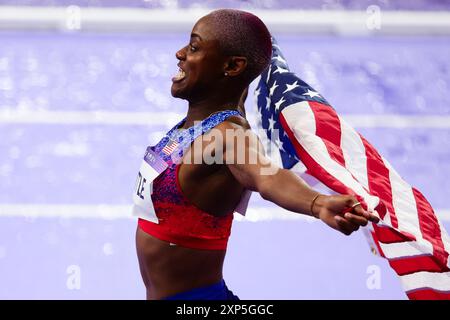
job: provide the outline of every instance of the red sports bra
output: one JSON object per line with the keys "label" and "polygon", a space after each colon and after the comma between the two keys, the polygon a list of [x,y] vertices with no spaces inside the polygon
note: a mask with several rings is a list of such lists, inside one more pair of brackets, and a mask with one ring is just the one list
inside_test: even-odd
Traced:
{"label": "red sports bra", "polygon": [[154,223],[140,218],[138,222],[140,228],[147,233],[161,240],[185,247],[197,249],[226,250],[228,239],[230,235],[233,216],[233,212],[221,217],[214,216],[198,208],[185,197],[181,189],[178,178],[178,173],[180,165],[175,164],[169,160],[168,163],[169,167],[159,176],[154,180],[152,198],[155,211],[159,221],[159,224]]}

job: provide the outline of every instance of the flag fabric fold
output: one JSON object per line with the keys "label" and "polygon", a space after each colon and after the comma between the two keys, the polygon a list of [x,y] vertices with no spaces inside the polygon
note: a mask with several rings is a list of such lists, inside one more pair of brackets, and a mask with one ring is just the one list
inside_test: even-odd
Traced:
{"label": "flag fabric fold", "polygon": [[259,116],[258,120],[266,135],[279,149],[283,167],[290,169],[300,162],[306,167],[306,172],[337,193],[355,195],[365,208],[378,214],[382,221],[365,228],[369,240],[375,247],[377,253],[386,259],[398,275],[407,296],[411,299],[450,299],[450,239],[426,198],[415,188],[410,186],[395,170],[390,164],[368,141],[346,122],[320,94],[291,71],[277,43],[273,40],[273,53],[270,65],[260,78],[255,93]]}

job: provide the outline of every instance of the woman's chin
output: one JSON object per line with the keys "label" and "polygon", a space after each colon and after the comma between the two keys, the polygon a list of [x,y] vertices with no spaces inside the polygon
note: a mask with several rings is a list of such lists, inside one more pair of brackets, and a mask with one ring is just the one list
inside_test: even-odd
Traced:
{"label": "woman's chin", "polygon": [[173,83],[171,87],[171,95],[175,98],[181,98],[181,90],[178,88],[177,87],[175,83]]}
{"label": "woman's chin", "polygon": [[187,100],[189,96],[189,90],[180,82],[173,82],[171,88],[171,95],[175,98],[185,99]]}

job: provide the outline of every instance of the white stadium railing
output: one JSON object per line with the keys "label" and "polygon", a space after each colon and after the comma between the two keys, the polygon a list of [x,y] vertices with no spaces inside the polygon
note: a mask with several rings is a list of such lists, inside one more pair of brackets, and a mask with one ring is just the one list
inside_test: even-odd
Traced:
{"label": "white stadium railing", "polygon": [[[0,30],[68,30],[110,32],[146,32],[150,31],[167,32],[185,31],[190,29],[196,20],[210,11],[210,9],[167,9],[111,8],[81,7],[76,6],[62,7],[46,7],[0,6]],[[369,7],[364,11],[342,10],[248,10],[260,16],[274,33],[321,34],[350,35],[407,34],[450,35],[450,12],[424,11],[385,11],[374,5]]]}

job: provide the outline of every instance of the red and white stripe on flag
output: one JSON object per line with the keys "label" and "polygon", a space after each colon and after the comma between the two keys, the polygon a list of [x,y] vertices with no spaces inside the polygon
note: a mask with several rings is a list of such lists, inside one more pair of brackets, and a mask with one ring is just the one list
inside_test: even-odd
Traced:
{"label": "red and white stripe on flag", "polygon": [[168,144],[162,149],[162,152],[168,155],[169,155],[175,150],[178,145],[178,143],[174,141],[170,140]]}
{"label": "red and white stripe on flag", "polygon": [[435,214],[430,204],[418,190],[410,186],[377,151],[372,145],[336,114],[331,107],[317,102],[303,101],[285,107],[280,114],[280,122],[293,145],[297,154],[307,168],[309,173],[337,193],[355,195],[365,208],[378,214],[382,220],[378,225],[372,224],[371,234],[380,255],[388,259],[390,265],[400,277],[404,290],[410,299],[450,299],[450,270],[449,265],[450,239]]}

